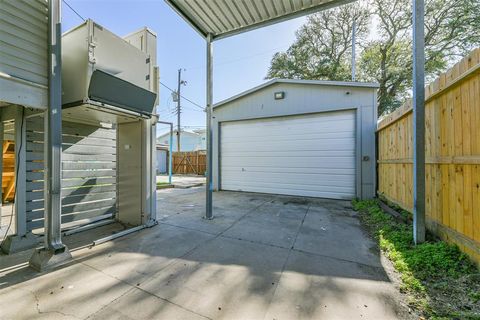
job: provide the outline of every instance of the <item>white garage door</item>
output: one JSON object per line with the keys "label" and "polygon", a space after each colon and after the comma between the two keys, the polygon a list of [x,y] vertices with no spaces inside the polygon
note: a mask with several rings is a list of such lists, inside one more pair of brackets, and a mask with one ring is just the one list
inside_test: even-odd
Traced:
{"label": "white garage door", "polygon": [[221,189],[226,190],[256,192],[343,199],[352,199],[355,195],[355,111],[340,111],[315,114],[243,121],[226,122],[221,124],[221,162]]}

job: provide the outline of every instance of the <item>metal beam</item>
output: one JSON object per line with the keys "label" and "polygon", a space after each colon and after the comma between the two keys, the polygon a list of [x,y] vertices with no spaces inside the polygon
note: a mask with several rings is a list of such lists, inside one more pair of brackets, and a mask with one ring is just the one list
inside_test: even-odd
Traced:
{"label": "metal beam", "polygon": [[207,145],[207,156],[206,179],[206,208],[205,219],[213,219],[213,178],[212,167],[213,161],[212,128],[213,94],[213,50],[212,41],[213,39],[211,34],[208,34],[206,41],[206,68],[207,66],[206,75],[206,111]]}
{"label": "metal beam", "polygon": [[30,260],[30,266],[38,271],[42,271],[52,268],[69,260],[71,256],[66,246],[62,243],[61,236],[61,172],[62,134],[62,107],[61,100],[62,96],[61,75],[61,0],[49,0],[48,5],[48,66],[49,70],[48,85],[49,104],[45,114],[45,160],[44,196],[45,198],[44,247],[35,251]]}
{"label": "metal beam", "polygon": [[413,227],[414,239],[415,245],[425,241],[425,54],[424,23],[424,0],[412,0],[413,8],[413,123],[414,130],[413,143],[413,190],[414,210],[413,214],[414,222]]}
{"label": "metal beam", "polygon": [[62,135],[61,88],[61,35],[60,0],[49,0],[49,7],[49,104],[45,118],[45,153],[46,157],[45,178],[45,248],[56,251],[63,251],[65,247],[61,240],[61,200],[60,196],[61,188],[61,167]]}

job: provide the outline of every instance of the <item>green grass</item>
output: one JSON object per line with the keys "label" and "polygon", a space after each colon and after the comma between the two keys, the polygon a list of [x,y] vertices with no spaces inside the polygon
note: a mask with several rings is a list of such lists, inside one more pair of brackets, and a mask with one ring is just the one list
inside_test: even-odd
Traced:
{"label": "green grass", "polygon": [[157,182],[157,189],[171,188],[169,187],[173,186],[167,182]]}
{"label": "green grass", "polygon": [[[399,222],[386,213],[382,211],[376,199],[366,201],[353,201],[354,210],[360,211],[362,221],[378,241],[379,247],[392,262],[394,267],[399,273],[402,281],[401,290],[412,297],[410,305],[429,317],[436,318],[458,318],[458,311],[454,305],[451,309],[441,307],[437,311],[436,300],[432,295],[442,292],[452,291],[450,286],[460,283],[460,278],[477,274],[477,270],[473,263],[456,246],[430,238],[426,242],[416,246],[413,243],[412,225]],[[465,298],[462,296],[460,300],[470,299],[464,303],[475,305],[480,300],[480,292],[474,288]],[[470,319],[480,319],[480,314],[473,313],[473,317],[464,312],[460,318]],[[402,212],[405,216],[409,212]]]}

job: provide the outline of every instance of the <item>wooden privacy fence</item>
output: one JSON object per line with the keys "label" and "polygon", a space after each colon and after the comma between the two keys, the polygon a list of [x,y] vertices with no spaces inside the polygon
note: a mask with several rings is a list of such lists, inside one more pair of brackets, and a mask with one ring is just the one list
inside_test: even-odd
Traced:
{"label": "wooden privacy fence", "polygon": [[206,152],[203,150],[199,151],[187,152],[172,152],[172,168],[173,174],[190,174],[205,175],[206,167]]}
{"label": "wooden privacy fence", "polygon": [[[452,68],[426,87],[425,125],[426,189],[426,206],[427,228],[445,240],[455,243],[480,265],[480,49],[476,49]],[[413,206],[413,162],[412,149],[413,119],[411,102],[402,107],[380,121],[378,125],[378,167],[379,193],[391,201],[410,211]]]}

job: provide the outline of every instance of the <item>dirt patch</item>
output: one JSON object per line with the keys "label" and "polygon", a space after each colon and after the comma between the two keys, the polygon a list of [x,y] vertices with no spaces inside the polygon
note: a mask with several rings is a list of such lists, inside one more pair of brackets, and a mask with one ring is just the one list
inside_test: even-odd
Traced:
{"label": "dirt patch", "polygon": [[452,310],[456,310],[452,319],[480,319],[480,274],[471,274],[455,279],[447,279],[443,281],[439,281],[434,283],[427,283],[430,306],[440,314],[452,314]]}
{"label": "dirt patch", "polygon": [[355,203],[356,208],[359,212],[360,219],[366,230],[377,242],[382,251],[382,264],[393,266],[387,273],[406,298],[408,305],[411,309],[411,313],[418,313],[421,319],[480,319],[480,274],[471,261],[456,247],[428,235],[426,242],[418,245],[413,245],[412,226],[409,222],[405,223],[400,221],[385,213],[374,200]]}

